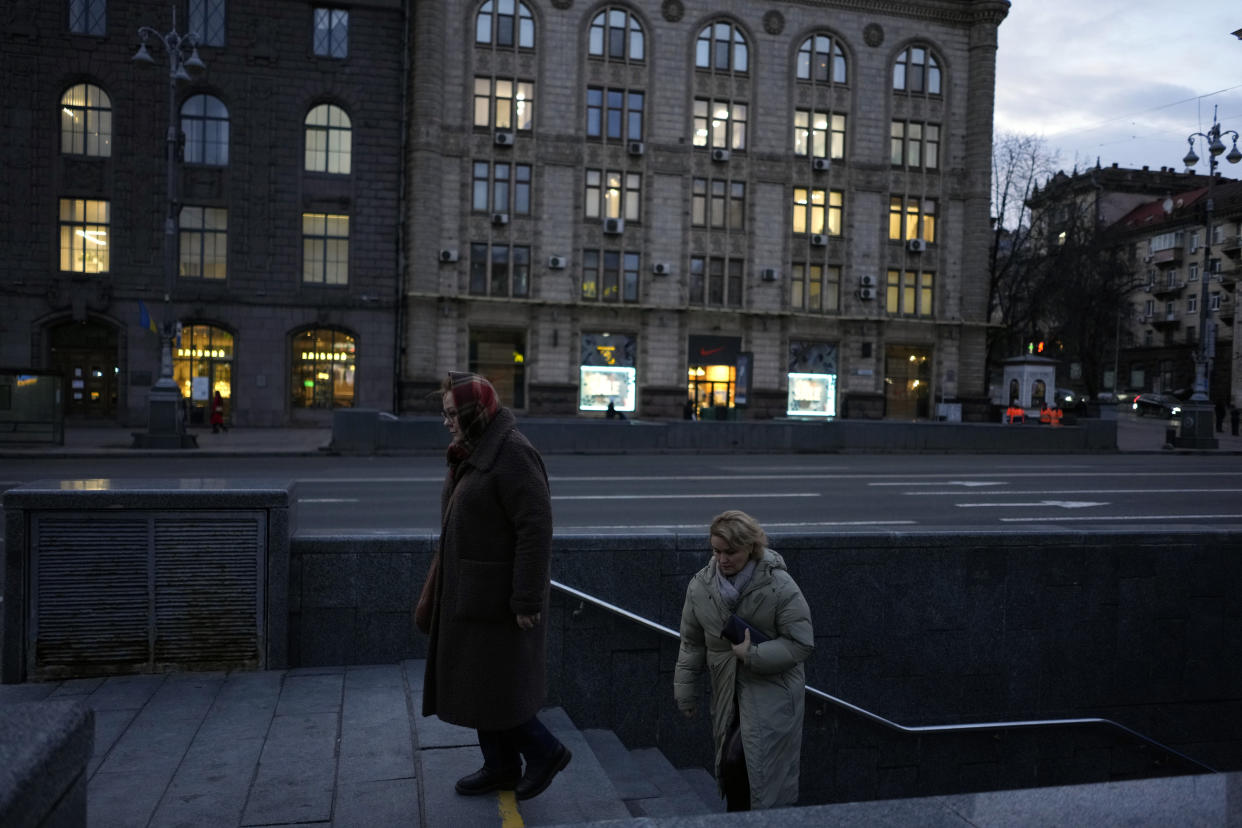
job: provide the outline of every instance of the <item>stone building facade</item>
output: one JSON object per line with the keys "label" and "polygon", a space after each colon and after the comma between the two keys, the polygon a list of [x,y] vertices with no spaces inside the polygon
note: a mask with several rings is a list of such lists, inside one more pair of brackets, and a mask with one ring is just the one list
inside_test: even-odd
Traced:
{"label": "stone building facade", "polygon": [[[174,377],[185,394],[190,425],[207,421],[209,396],[220,390],[232,423],[257,426],[324,421],[333,406],[393,406],[399,285],[406,8],[402,0],[365,0],[342,7],[293,0],[140,2],[113,0],[18,1],[0,9],[0,69],[5,79],[5,117],[0,130],[10,158],[0,172],[0,366],[61,371],[67,415],[145,426],[148,389],[160,373],[161,329],[171,331]],[[199,69],[187,41],[181,54],[188,77],[175,81],[176,189],[170,203],[166,159],[171,64],[161,34],[196,32]],[[164,236],[169,214],[177,216],[173,265],[166,270]],[[152,64],[134,60],[143,25],[156,30],[145,41]]]}
{"label": "stone building facade", "polygon": [[400,396],[406,411],[434,411],[432,391],[446,369],[469,368],[491,376],[507,403],[533,414],[599,414],[608,405],[646,417],[703,416],[935,417],[935,402],[983,399],[991,141],[997,29],[1010,7],[1006,0],[933,0],[918,3],[842,0],[765,5],[751,2],[508,0],[462,3],[433,0],[412,9],[410,101],[406,161],[409,186]]}

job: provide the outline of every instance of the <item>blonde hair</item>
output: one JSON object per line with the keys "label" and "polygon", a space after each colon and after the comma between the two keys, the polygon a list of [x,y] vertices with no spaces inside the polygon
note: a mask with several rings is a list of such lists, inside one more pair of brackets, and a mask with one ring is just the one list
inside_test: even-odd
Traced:
{"label": "blonde hair", "polygon": [[748,558],[759,561],[768,542],[765,532],[756,520],[748,514],[739,510],[728,510],[716,516],[710,524],[709,536],[719,536],[728,543],[730,548],[738,551],[749,550]]}

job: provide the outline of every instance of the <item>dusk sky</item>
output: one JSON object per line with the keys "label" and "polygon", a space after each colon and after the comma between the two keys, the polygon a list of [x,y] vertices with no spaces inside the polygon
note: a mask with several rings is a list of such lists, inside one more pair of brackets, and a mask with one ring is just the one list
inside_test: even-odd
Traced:
{"label": "dusk sky", "polygon": [[[1237,0],[1202,0],[1193,3],[1164,0],[1012,0],[1011,11],[999,29],[995,131],[1044,135],[1049,149],[1060,152],[1060,167],[1068,172],[1073,166],[1119,163],[1122,167],[1182,168],[1189,133],[1211,129],[1214,105],[1223,130],[1242,130],[1242,42],[1230,33],[1242,28],[1242,3]],[[1242,178],[1242,164],[1230,165],[1222,158],[1220,172],[1227,177]],[[1208,171],[1205,159],[1196,168],[1201,175]],[[1200,143],[1195,150],[1202,160],[1206,155]]]}

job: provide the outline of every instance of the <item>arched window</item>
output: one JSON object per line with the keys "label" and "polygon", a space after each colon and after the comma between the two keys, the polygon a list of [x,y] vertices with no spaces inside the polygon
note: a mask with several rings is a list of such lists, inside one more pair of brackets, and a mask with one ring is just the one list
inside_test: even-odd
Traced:
{"label": "arched window", "polygon": [[184,161],[189,164],[224,166],[228,165],[229,119],[228,110],[219,99],[209,95],[201,94],[189,97],[181,107],[181,128],[185,136]]}
{"label": "arched window", "polygon": [[796,76],[798,80],[806,80],[824,84],[845,84],[847,80],[847,65],[844,52],[836,39],[826,34],[817,34],[806,39],[800,47],[797,55]]}
{"label": "arched window", "polygon": [[84,83],[73,86],[65,92],[61,99],[61,153],[101,157],[111,157],[112,122],[110,98],[102,89],[94,85]]}
{"label": "arched window", "polygon": [[320,408],[353,407],[355,395],[356,361],[356,342],[353,334],[329,328],[312,328],[295,333],[292,339],[291,400],[293,408]]}
{"label": "arched window", "polygon": [[625,9],[611,8],[599,13],[592,21],[589,32],[589,55],[596,57],[603,57],[609,60],[640,62],[645,61],[645,42],[643,29],[638,19]]}
{"label": "arched window", "polygon": [[532,13],[526,5],[518,0],[488,0],[480,8],[476,20],[476,44],[510,48],[533,49],[535,44],[535,28]]}
{"label": "arched window", "polygon": [[937,60],[927,47],[916,45],[908,48],[899,54],[894,65],[893,78],[893,90],[934,95],[941,95],[941,71]]}
{"label": "arched window", "polygon": [[234,357],[234,336],[228,330],[208,324],[188,323],[182,326],[173,361],[173,376],[189,406],[189,425],[204,425],[208,423],[214,393],[219,391],[225,403],[226,420],[231,420],[231,413],[235,408],[235,402],[232,398],[232,364]]}
{"label": "arched window", "polygon": [[739,28],[729,22],[719,22],[706,26],[699,34],[696,46],[696,68],[744,74],[748,72],[748,46],[744,35]]}
{"label": "arched window", "polygon": [[347,175],[351,173],[351,139],[352,131],[350,118],[343,109],[331,104],[321,104],[311,109],[305,120],[305,171]]}

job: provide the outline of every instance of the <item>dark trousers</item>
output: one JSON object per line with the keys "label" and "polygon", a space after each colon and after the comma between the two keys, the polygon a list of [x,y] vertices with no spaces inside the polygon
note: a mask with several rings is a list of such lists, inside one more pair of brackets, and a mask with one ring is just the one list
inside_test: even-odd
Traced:
{"label": "dark trousers", "polygon": [[535,716],[526,722],[508,730],[493,731],[477,730],[479,742],[483,755],[485,766],[496,770],[521,768],[521,757],[525,758],[528,765],[549,760],[560,746],[559,741]]}

